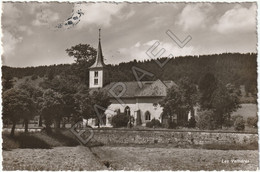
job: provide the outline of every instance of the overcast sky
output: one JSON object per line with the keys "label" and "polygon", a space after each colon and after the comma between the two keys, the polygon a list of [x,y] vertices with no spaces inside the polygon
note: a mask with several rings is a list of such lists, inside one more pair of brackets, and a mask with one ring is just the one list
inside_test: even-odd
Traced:
{"label": "overcast sky", "polygon": [[[104,58],[106,64],[117,64],[121,62],[127,62],[135,59],[140,60],[149,59],[145,52],[157,41],[161,43],[154,53],[163,48],[167,51],[163,56],[168,56],[171,52],[174,56],[187,55],[210,54],[228,52],[256,52],[257,37],[256,32],[256,3],[162,3],[158,4],[154,3],[121,3],[117,4],[109,3],[86,3],[80,4],[58,3],[3,3],[2,26],[2,34],[3,32],[2,44],[4,52],[2,58],[3,65],[20,67],[45,65],[67,63],[72,63],[75,61],[65,53],[65,49],[80,43],[85,44],[87,43],[96,48],[98,43],[98,28],[102,28],[102,45]],[[171,30],[181,41],[189,35],[193,38],[187,43],[185,47],[181,48],[164,32]],[[66,20],[71,17],[73,19]]]}

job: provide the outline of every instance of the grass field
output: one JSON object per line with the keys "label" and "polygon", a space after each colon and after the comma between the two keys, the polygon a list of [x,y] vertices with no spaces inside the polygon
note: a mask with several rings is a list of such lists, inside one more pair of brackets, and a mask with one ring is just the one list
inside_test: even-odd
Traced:
{"label": "grass field", "polygon": [[[3,170],[84,170],[256,170],[258,166],[258,150],[238,150],[240,151],[230,150],[226,151],[220,150],[188,149],[165,148],[126,147],[112,147],[106,146],[89,148],[81,146],[75,147],[56,147],[52,149],[15,149],[11,151],[3,151]],[[231,160],[245,160],[245,163],[232,163]],[[229,163],[223,163],[224,160],[229,160]]]}
{"label": "grass field", "polygon": [[[253,151],[245,150],[241,151],[227,150],[229,151],[217,150],[191,149],[164,148],[155,148],[133,147],[111,147],[106,146],[102,147],[96,147],[91,149],[99,158],[102,162],[106,162],[112,169],[119,170],[256,170],[258,166],[258,150]],[[222,160],[247,160],[247,163],[223,163]]]}
{"label": "grass field", "polygon": [[11,151],[3,151],[3,170],[27,170],[34,171],[41,170],[41,171],[45,170],[49,171],[70,170],[103,170],[108,169],[101,163],[100,163],[87,147],[78,146],[76,147],[56,147],[52,149],[15,149]]}
{"label": "grass field", "polygon": [[237,115],[241,115],[243,116],[245,120],[249,117],[255,117],[257,114],[257,104],[241,104],[241,108],[240,108],[235,112],[233,112],[231,116]]}

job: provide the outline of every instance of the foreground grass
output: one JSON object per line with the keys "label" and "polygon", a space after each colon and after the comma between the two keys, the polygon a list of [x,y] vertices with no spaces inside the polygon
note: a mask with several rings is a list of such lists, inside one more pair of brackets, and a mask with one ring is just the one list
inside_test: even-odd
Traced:
{"label": "foreground grass", "polygon": [[[97,147],[91,148],[92,152],[103,162],[112,169],[117,170],[199,170],[256,170],[258,166],[258,150],[225,150],[216,150],[194,149],[160,148],[134,147],[116,147],[104,146],[102,147]],[[245,160],[243,164],[243,162],[238,163],[231,160]],[[228,163],[224,163],[225,159],[229,161]]]}
{"label": "foreground grass", "polygon": [[71,170],[75,171],[82,170],[105,170],[107,169],[90,151],[87,147],[79,146],[74,147],[55,147],[52,149],[15,149],[11,151],[3,151],[3,163],[2,161],[3,170],[13,170],[11,171],[19,170],[40,171],[38,170],[45,171],[43,170],[50,171]]}
{"label": "foreground grass", "polygon": [[[29,170],[31,171],[44,170],[48,171],[71,170],[136,170],[197,170],[256,170],[258,166],[258,150],[216,150],[194,149],[171,148],[169,147],[164,148],[131,146],[122,147],[118,146],[111,147],[111,146],[94,147],[90,148],[82,146],[77,146],[75,147],[55,147],[52,149],[15,149],[11,151],[3,151],[3,170]],[[244,160],[244,162],[232,162],[232,160]],[[224,163],[224,161],[229,161],[228,163]]]}

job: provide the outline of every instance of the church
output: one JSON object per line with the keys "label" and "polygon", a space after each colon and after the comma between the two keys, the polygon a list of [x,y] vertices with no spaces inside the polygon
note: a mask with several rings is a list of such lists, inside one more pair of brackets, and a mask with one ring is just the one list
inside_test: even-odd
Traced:
{"label": "church", "polygon": [[[167,95],[167,89],[177,85],[172,81],[163,81],[159,80],[153,81],[141,81],[119,82],[114,82],[104,85],[105,75],[105,65],[102,52],[101,43],[100,32],[99,28],[99,40],[97,54],[95,62],[89,69],[89,87],[90,91],[99,90],[106,92],[110,98],[111,105],[106,109],[105,113],[106,119],[103,123],[104,127],[112,127],[111,120],[113,116],[119,113],[124,113],[129,116],[133,117],[133,125],[140,125],[145,126],[145,124],[153,119],[153,118],[159,120],[162,124],[166,124],[170,117],[162,116],[163,108],[159,104],[160,100]],[[181,120],[188,120],[188,114]],[[171,119],[177,121],[177,116]]]}

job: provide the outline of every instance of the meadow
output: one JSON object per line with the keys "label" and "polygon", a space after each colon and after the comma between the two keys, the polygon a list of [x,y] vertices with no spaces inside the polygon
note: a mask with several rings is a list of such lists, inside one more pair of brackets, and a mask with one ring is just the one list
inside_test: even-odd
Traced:
{"label": "meadow", "polygon": [[231,116],[238,115],[242,115],[245,120],[249,117],[255,117],[257,115],[258,109],[257,104],[241,104],[241,108],[240,108],[235,112],[232,113]]}
{"label": "meadow", "polygon": [[[256,170],[258,166],[258,150],[218,150],[196,149],[189,149],[165,147],[164,148],[156,147],[121,146],[117,146],[113,147],[109,146],[95,147],[90,148],[82,146],[77,146],[73,147],[55,147],[52,149],[15,149],[11,151],[3,151],[3,170],[34,170],[32,171],[41,170],[87,170]],[[232,160],[240,160],[239,164],[232,162]],[[227,163],[222,162],[225,160],[231,161]]]}

